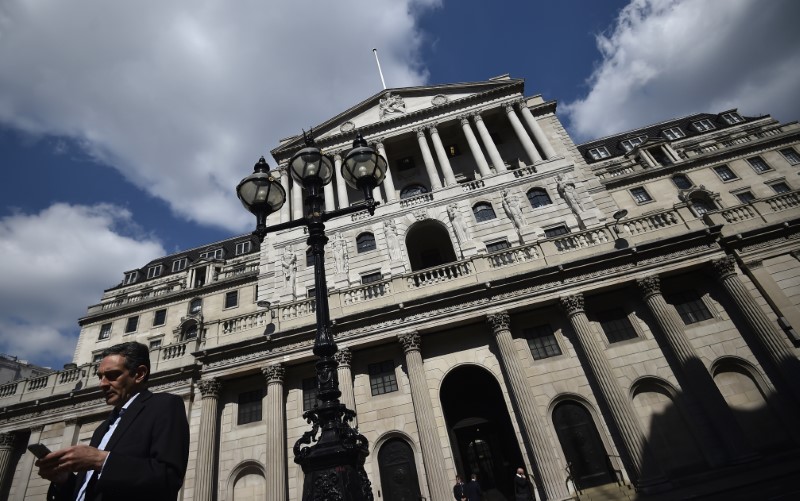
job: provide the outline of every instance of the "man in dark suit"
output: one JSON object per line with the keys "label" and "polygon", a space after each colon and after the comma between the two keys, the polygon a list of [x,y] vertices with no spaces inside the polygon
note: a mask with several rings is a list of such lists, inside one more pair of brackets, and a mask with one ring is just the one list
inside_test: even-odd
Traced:
{"label": "man in dark suit", "polygon": [[107,403],[114,408],[109,419],[96,429],[89,445],[77,445],[52,452],[36,462],[41,476],[52,482],[46,498],[51,501],[99,501],[120,500],[175,501],[182,484],[187,465],[189,445],[189,429],[183,401],[180,397],[168,394],[153,394],[146,389],[150,370],[149,349],[141,343],[129,342],[116,345],[105,350],[97,371],[100,389]]}
{"label": "man in dark suit", "polygon": [[482,498],[482,491],[479,484],[477,480],[477,474],[472,473],[470,482],[467,483],[465,489],[466,493],[466,497],[468,501],[480,501]]}
{"label": "man in dark suit", "polygon": [[454,497],[456,501],[465,501],[467,498],[465,489],[466,487],[460,475],[456,475],[456,483],[454,486],[453,491]]}
{"label": "man in dark suit", "polygon": [[525,473],[525,468],[519,467],[514,478],[515,494],[515,501],[532,501],[534,500],[532,483]]}

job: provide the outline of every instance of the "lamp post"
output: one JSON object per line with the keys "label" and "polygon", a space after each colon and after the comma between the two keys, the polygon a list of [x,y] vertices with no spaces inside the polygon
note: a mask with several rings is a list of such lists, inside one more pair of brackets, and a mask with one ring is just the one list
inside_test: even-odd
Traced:
{"label": "lamp post", "polygon": [[281,208],[286,199],[286,193],[279,181],[270,175],[268,166],[263,156],[255,166],[253,174],[243,179],[237,187],[237,195],[245,208],[256,216],[257,224],[254,233],[262,242],[267,233],[302,226],[308,227],[308,241],[314,260],[314,275],[317,328],[313,352],[318,358],[316,365],[316,381],[319,404],[313,409],[305,412],[303,416],[312,427],[294,445],[295,462],[301,466],[304,472],[303,501],[373,501],[371,484],[363,467],[368,451],[368,440],[349,425],[356,414],[339,401],[340,396],[335,355],[338,350],[331,329],[324,261],[324,246],[327,242],[324,224],[326,220],[365,210],[372,215],[378,203],[373,199],[372,192],[384,179],[386,172],[386,161],[358,135],[342,166],[342,175],[348,185],[364,192],[364,202],[327,212],[323,210],[323,187],[332,180],[333,170],[331,159],[320,151],[311,137],[304,134],[306,146],[293,155],[287,166],[294,180],[304,190],[305,217],[266,227],[267,216]]}

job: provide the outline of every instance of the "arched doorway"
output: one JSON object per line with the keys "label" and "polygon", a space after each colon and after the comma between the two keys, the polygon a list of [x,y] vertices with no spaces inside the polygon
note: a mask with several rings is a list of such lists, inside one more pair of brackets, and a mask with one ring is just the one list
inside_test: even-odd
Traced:
{"label": "arched doorway", "polygon": [[443,381],[440,395],[457,470],[466,479],[472,473],[476,473],[482,488],[487,494],[493,491],[513,499],[513,478],[516,468],[523,465],[520,449],[500,387],[494,376],[484,369],[476,366],[461,366],[450,372]]}
{"label": "arched doorway", "polygon": [[382,500],[387,501],[419,501],[421,495],[413,451],[405,441],[399,438],[391,438],[379,450],[378,457],[380,476],[383,493]]}
{"label": "arched doorway", "polygon": [[565,401],[558,404],[553,411],[553,420],[558,438],[567,461],[571,467],[571,474],[580,488],[585,488],[613,482],[609,467],[607,454],[593,420],[587,409],[579,403],[572,401]]}
{"label": "arched doorway", "polygon": [[406,236],[406,245],[412,270],[415,271],[438,266],[457,260],[449,234],[446,227],[438,221],[428,220],[419,222],[410,227]]}

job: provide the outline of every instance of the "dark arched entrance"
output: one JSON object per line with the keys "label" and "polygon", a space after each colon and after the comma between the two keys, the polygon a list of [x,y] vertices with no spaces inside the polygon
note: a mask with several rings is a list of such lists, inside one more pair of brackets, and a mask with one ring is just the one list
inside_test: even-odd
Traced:
{"label": "dark arched entrance", "polygon": [[457,471],[467,479],[471,473],[476,473],[483,490],[501,492],[506,498],[513,499],[513,478],[516,468],[523,465],[521,453],[500,387],[493,375],[484,369],[474,366],[462,366],[451,371],[445,378],[442,385],[440,395],[456,464]]}
{"label": "dark arched entrance", "polygon": [[421,497],[420,489],[413,452],[411,448],[404,440],[397,438],[391,438],[379,450],[378,457],[380,476],[383,493],[382,499],[386,501],[418,501]]}
{"label": "dark arched entrance", "polygon": [[588,410],[579,403],[571,401],[565,401],[557,405],[553,412],[553,420],[558,438],[567,461],[571,466],[571,474],[580,488],[585,488],[612,482],[607,455],[601,439]]}
{"label": "dark arched entrance", "polygon": [[449,234],[445,226],[438,221],[428,220],[414,224],[408,231],[406,237],[406,245],[412,270],[416,271],[449,263],[457,260]]}

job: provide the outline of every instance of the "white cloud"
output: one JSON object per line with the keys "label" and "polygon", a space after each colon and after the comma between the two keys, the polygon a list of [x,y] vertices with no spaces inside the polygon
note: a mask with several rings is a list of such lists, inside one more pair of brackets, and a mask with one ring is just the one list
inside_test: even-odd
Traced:
{"label": "white cloud", "polygon": [[178,215],[202,223],[242,232],[253,224],[235,200],[234,187],[250,170],[257,158],[285,137],[343,110],[342,106],[356,103],[382,88],[371,49],[378,47],[387,84],[394,87],[422,84],[426,76],[417,58],[421,40],[414,19],[421,10],[439,4],[439,0],[388,0],[320,2],[311,0],[238,1],[234,3],[208,0],[113,2],[90,0],[67,2],[59,0],[7,0],[0,4],[0,122],[28,132],[68,137],[81,143],[98,161],[114,167],[143,190],[166,201]]}
{"label": "white cloud", "polygon": [[800,13],[800,2],[793,0],[760,1],[756,0],[634,0],[621,12],[611,32],[596,37],[602,59],[589,80],[590,90],[586,96],[562,107],[578,140],[594,138],[697,112],[717,112],[736,107],[745,115],[770,114],[783,121],[800,120],[800,31],[796,26]]}
{"label": "white cloud", "polygon": [[135,268],[165,253],[161,245],[136,229],[127,210],[112,205],[102,204],[89,207],[63,204],[55,204],[37,214],[16,214],[0,219],[0,344],[0,351],[37,363],[63,363],[72,359],[78,330],[76,319],[86,314],[86,306],[99,302],[99,292],[122,279],[122,271]]}

